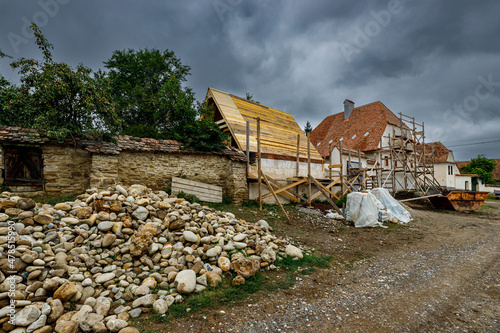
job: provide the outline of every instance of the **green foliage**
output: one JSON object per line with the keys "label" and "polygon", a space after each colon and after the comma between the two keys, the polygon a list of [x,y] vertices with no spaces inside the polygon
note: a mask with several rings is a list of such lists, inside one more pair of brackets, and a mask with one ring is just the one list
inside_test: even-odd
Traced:
{"label": "green foliage", "polygon": [[10,187],[4,182],[0,184],[0,192],[6,192],[4,191],[10,192],[12,191]]}
{"label": "green foliage", "polygon": [[4,111],[0,123],[7,125],[13,125],[36,128],[46,131],[46,135],[61,140],[69,136],[90,136],[98,138],[109,138],[116,129],[120,121],[114,111],[108,80],[103,77],[102,73],[93,73],[91,69],[80,64],[75,69],[65,63],[53,62],[51,50],[53,47],[42,34],[39,28],[34,23],[30,26],[34,33],[37,44],[43,55],[43,61],[21,58],[12,62],[11,67],[18,70],[20,77],[20,87],[15,87],[3,84],[0,96],[0,102]]}
{"label": "green foliage", "polygon": [[226,136],[213,120],[213,115],[206,105],[197,102],[191,88],[183,86],[191,67],[182,64],[181,60],[175,56],[174,52],[168,50],[162,51],[155,49],[150,50],[146,49],[137,51],[130,49],[126,51],[115,51],[110,59],[104,63],[109,70],[108,76],[110,80],[117,111],[124,121],[120,133],[140,137],[147,137],[159,139],[172,139],[181,141],[186,148],[190,148],[200,151],[216,151],[224,149]]}
{"label": "green foliage", "polygon": [[179,198],[183,198],[191,203],[195,203],[200,202],[199,198],[195,195],[191,194],[188,194],[182,191],[181,191],[176,194],[176,196]]}
{"label": "green foliage", "polygon": [[261,104],[259,102],[254,100],[253,97],[253,95],[247,92],[246,93],[246,100],[251,101],[257,103]]}
{"label": "green foliage", "polygon": [[304,128],[304,131],[306,135],[312,132],[312,130],[313,130],[311,125],[309,121],[308,120]]}
{"label": "green foliage", "polygon": [[20,93],[20,89],[9,82],[2,76],[0,76],[0,125],[7,125],[18,126],[23,125],[24,127],[28,127],[32,119],[25,113],[12,106],[13,102],[16,98],[19,93]]}
{"label": "green foliage", "polygon": [[493,170],[495,169],[496,163],[495,161],[488,159],[483,155],[478,155],[478,157],[471,160],[471,162],[461,168],[461,172],[465,174],[478,174],[483,184],[493,184],[499,180],[493,179]]}
{"label": "green foliage", "polygon": [[338,206],[336,207],[340,207],[341,208],[344,203],[345,205],[347,198],[347,196],[344,196],[342,197],[334,203]]}

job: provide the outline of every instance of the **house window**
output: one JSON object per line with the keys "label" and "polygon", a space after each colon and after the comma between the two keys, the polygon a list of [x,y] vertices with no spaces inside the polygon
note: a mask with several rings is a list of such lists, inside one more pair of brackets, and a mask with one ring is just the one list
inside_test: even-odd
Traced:
{"label": "house window", "polygon": [[453,166],[448,166],[448,175],[453,175]]}
{"label": "house window", "polygon": [[388,166],[389,164],[389,159],[387,158],[385,158],[385,166]]}

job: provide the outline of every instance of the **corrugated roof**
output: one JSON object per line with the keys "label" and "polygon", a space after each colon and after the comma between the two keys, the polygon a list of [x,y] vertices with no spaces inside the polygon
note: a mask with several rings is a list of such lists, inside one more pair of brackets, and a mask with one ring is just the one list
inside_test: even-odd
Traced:
{"label": "corrugated roof", "polygon": [[[252,153],[257,151],[257,137],[256,118],[260,118],[261,138],[261,152],[264,154],[270,154],[280,156],[296,157],[297,149],[297,135],[300,135],[300,158],[307,158],[307,137],[295,120],[292,115],[282,111],[229,94],[213,88],[208,88],[207,95],[207,99],[213,98],[214,102],[224,119],[238,147],[242,151],[246,151],[246,121],[250,121],[250,128],[249,149]],[[322,160],[321,156],[316,149],[311,143],[311,159],[316,160]]]}
{"label": "corrugated roof", "polygon": [[376,150],[380,142],[380,138],[383,134],[387,124],[400,125],[400,119],[380,101],[375,102],[354,108],[349,118],[344,120],[344,111],[327,117],[311,132],[311,141],[318,150],[322,156],[329,156],[329,143],[331,139],[333,148],[338,146],[341,138],[343,148],[365,151]]}

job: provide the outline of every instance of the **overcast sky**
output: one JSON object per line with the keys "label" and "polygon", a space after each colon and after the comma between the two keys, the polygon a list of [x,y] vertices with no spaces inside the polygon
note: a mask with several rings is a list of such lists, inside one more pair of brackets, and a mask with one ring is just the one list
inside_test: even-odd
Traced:
{"label": "overcast sky", "polygon": [[[15,57],[41,58],[28,27],[34,20],[54,47],[54,60],[76,65],[82,63],[94,69],[101,69],[114,50],[154,48],[172,50],[191,70],[187,84],[194,89],[197,98],[202,101],[209,86],[243,97],[247,91],[259,102],[292,114],[302,128],[308,120],[315,128],[326,116],[343,111],[343,99],[351,99],[359,106],[379,100],[396,114],[400,112],[416,118],[417,122],[424,122],[427,141],[441,141],[454,152],[455,160],[465,160],[484,154],[492,159],[500,157],[500,1],[454,0],[436,1],[386,0],[382,1],[314,0],[303,1],[203,0],[196,1],[64,0],[0,0],[0,50]],[[8,58],[0,61],[0,73],[12,82],[17,82],[17,75],[10,69]]]}

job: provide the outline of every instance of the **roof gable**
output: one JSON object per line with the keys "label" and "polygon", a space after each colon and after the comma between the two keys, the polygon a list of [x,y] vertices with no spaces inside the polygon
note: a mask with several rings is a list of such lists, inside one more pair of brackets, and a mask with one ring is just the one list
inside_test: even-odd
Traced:
{"label": "roof gable", "polygon": [[[261,140],[261,152],[269,154],[285,156],[296,157],[297,151],[297,135],[300,135],[300,158],[307,158],[307,138],[305,134],[292,116],[288,113],[259,104],[234,95],[229,94],[213,88],[208,88],[206,99],[212,98],[215,104],[228,126],[229,130],[240,150],[246,151],[246,122],[249,121],[250,126],[249,145],[249,149],[252,153],[257,151],[257,125],[256,118],[260,118]],[[321,156],[315,148],[311,144],[311,159],[321,159]]]}
{"label": "roof gable", "polygon": [[344,113],[342,112],[327,117],[311,132],[311,141],[322,156],[329,156],[329,144],[332,143],[332,146],[338,146],[341,139],[343,148],[365,151],[375,150],[379,146],[380,138],[383,134],[388,124],[400,126],[400,119],[380,101],[375,102],[354,108],[348,119],[344,119]]}
{"label": "roof gable", "polygon": [[433,162],[436,163],[455,163],[452,152],[448,149],[440,142],[433,142],[429,143],[426,143],[425,146],[426,153],[432,153],[433,157]]}

